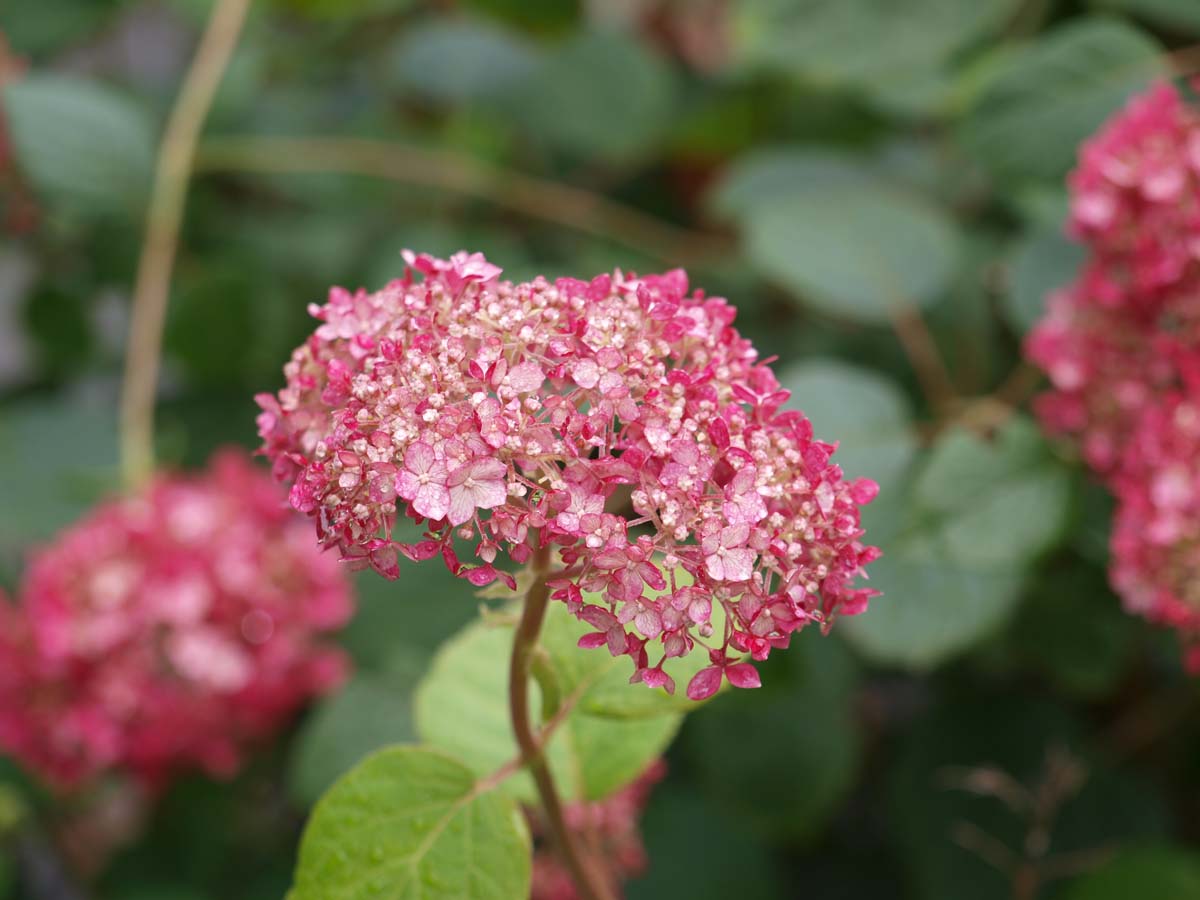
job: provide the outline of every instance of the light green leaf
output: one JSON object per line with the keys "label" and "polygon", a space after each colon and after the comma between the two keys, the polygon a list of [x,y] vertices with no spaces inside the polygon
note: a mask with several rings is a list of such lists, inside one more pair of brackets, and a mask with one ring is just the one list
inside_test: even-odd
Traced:
{"label": "light green leaf", "polygon": [[885,594],[873,602],[867,613],[839,623],[840,630],[861,651],[875,662],[917,668],[931,667],[959,653],[996,630],[1011,615],[1020,597],[1027,567],[1060,538],[1067,522],[1071,484],[1067,471],[1053,459],[1033,424],[1014,418],[990,442],[959,428],[949,431],[939,441],[922,466],[906,500],[906,526],[896,538],[883,542],[884,556],[870,567],[871,583]]}
{"label": "light green leaf", "polygon": [[4,109],[19,167],[48,199],[73,212],[123,214],[132,218],[140,214],[146,198],[154,160],[154,136],[150,122],[139,107],[108,87],[79,78],[56,75],[35,75],[3,88]]}
{"label": "light green leaf", "polygon": [[[423,741],[456,754],[482,777],[515,758],[518,752],[509,721],[508,670],[513,631],[512,626],[479,622],[469,626],[442,648],[416,692],[415,726]],[[623,719],[594,714],[589,708],[587,689],[607,675],[606,651],[573,649],[583,663],[569,668],[560,662],[554,665],[555,675],[566,675],[557,690],[564,699],[575,695],[579,702],[551,737],[547,750],[550,767],[563,794],[576,799],[600,799],[632,780],[666,749],[678,728],[682,714],[672,713]],[[507,780],[502,788],[520,799],[532,802],[535,796],[531,779],[523,772]],[[562,605],[554,601],[548,614],[570,617]],[[537,717],[542,706],[531,685],[531,707]],[[625,684],[626,692],[651,694],[646,686]],[[597,704],[606,712],[610,701],[602,694]],[[564,649],[555,641],[556,653]]]}
{"label": "light green leaf", "polygon": [[517,900],[529,896],[531,840],[523,817],[511,799],[499,791],[483,789],[470,769],[449,756],[425,747],[392,747],[369,758],[338,781],[316,807],[302,837],[291,900],[374,900],[378,898]]}
{"label": "light green leaf", "polygon": [[743,222],[749,221],[763,204],[777,200],[781,194],[804,193],[816,188],[857,184],[875,178],[861,159],[851,154],[801,147],[778,147],[753,151],[733,161],[725,170],[706,198],[706,205],[715,217]]}
{"label": "light green leaf", "polygon": [[957,271],[961,246],[954,225],[940,210],[913,195],[876,186],[861,184],[818,188],[760,204],[746,223],[745,239],[748,256],[764,275],[777,281],[803,301],[832,314],[869,323],[887,323],[893,307],[904,303],[928,308],[939,299]]}
{"label": "light green leaf", "polygon": [[1016,6],[1015,0],[908,0],[902,4],[885,0],[842,0],[832,3],[821,0],[745,0],[736,7],[733,36],[735,58],[748,67],[778,69],[807,82],[857,85],[867,90],[936,69],[957,50],[968,45],[1004,21]]}
{"label": "light green leaf", "polygon": [[615,32],[584,32],[572,38],[547,57],[543,65],[511,91],[508,104],[529,137],[540,138],[557,149],[582,158],[624,162],[649,150],[669,129],[675,103],[676,87],[674,74],[664,61],[640,43]]}
{"label": "light green leaf", "polygon": [[1025,235],[1016,246],[1011,258],[1008,289],[1003,298],[1003,309],[1010,323],[1019,334],[1025,334],[1045,314],[1047,296],[1053,291],[1064,286],[1073,279],[1084,258],[1084,251],[1078,244],[1068,239],[1059,228],[1035,230]]}
{"label": "light green leaf", "polygon": [[1161,49],[1151,37],[1117,20],[1096,17],[1067,24],[1045,34],[1022,51],[1009,56],[991,73],[962,126],[961,137],[966,149],[1000,178],[1037,178],[1055,180],[1062,178],[1075,160],[1078,145],[1122,106],[1131,95],[1145,88],[1150,81],[1165,74]]}
{"label": "light green leaf", "polygon": [[517,34],[487,23],[461,20],[438,20],[406,29],[393,52],[391,70],[394,82],[399,87],[435,101],[460,102],[493,97],[531,75],[538,65],[537,50]]}
{"label": "light green leaf", "polygon": [[1062,894],[1063,900],[1124,900],[1135,897],[1158,898],[1174,900],[1200,900],[1200,855],[1192,848],[1163,845],[1127,849],[1086,875],[1075,880]]}

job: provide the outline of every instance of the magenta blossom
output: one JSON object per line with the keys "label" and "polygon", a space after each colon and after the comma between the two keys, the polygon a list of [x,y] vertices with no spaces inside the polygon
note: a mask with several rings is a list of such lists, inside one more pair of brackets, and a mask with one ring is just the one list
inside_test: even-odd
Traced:
{"label": "magenta blossom", "polygon": [[221,775],[235,770],[249,745],[271,736],[308,699],[337,685],[346,670],[344,655],[323,637],[346,621],[352,610],[351,593],[335,558],[315,548],[303,522],[286,508],[277,486],[237,451],[228,451],[215,457],[208,471],[196,477],[162,476],[140,495],[103,504],[32,556],[15,604],[0,603],[0,747],[55,784],[73,785],[109,770],[123,770],[156,786],[176,771],[198,767]]}
{"label": "magenta blossom", "polygon": [[[514,578],[495,564],[501,549],[519,565],[539,551],[554,557],[553,595],[598,630],[582,643],[633,658],[636,682],[673,689],[663,662],[699,649],[710,654],[718,674],[743,687],[758,683],[735,662],[738,653],[762,659],[810,621],[829,625],[839,612],[861,611],[875,591],[854,585],[878,550],[863,545],[858,508],[876,494],[873,482],[848,482],[802,413],[782,408],[789,395],[732,324],[736,311],[725,301],[690,289],[683,271],[640,277],[616,273],[591,279],[507,283],[480,254],[457,253],[447,261],[405,252],[410,270],[378,292],[332,290],[327,304],[312,311],[321,324],[285,367],[287,386],[276,395],[261,395],[260,433],[278,476],[289,483],[292,506],[314,517],[321,542],[340,547],[343,557],[395,578],[397,553],[415,561],[440,555],[453,572],[477,585]],[[417,542],[400,542],[393,527],[401,515],[426,525]],[[715,603],[725,612],[719,634],[710,619]]]}

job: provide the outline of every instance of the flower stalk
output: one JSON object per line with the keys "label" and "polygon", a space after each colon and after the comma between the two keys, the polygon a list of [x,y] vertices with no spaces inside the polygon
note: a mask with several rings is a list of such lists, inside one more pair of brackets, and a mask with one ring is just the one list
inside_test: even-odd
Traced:
{"label": "flower stalk", "polygon": [[583,900],[613,900],[613,895],[604,878],[584,851],[566,823],[564,809],[543,751],[544,745],[532,728],[529,704],[529,681],[549,598],[547,554],[540,551],[531,562],[536,577],[526,595],[521,616],[515,631],[510,668],[510,713],[513,730],[523,762],[533,778],[544,810],[553,842],[560,856],[567,866]]}

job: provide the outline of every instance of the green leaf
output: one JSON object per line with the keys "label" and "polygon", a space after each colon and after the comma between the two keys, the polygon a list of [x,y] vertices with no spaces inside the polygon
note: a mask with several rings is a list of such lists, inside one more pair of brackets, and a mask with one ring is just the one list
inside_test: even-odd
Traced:
{"label": "green leaf", "polygon": [[883,541],[884,556],[870,567],[871,583],[883,592],[866,614],[838,623],[841,631],[864,655],[879,663],[918,668],[933,667],[989,635],[1008,619],[1019,601],[1027,567],[1061,537],[1067,521],[1071,488],[1069,473],[1053,459],[1034,425],[1024,419],[1012,419],[990,442],[959,428],[944,434],[921,467],[905,501],[906,525],[896,538]]}
{"label": "green leaf", "polygon": [[1191,35],[1200,34],[1200,5],[1191,0],[1092,0],[1092,5],[1104,9],[1129,13],[1163,28],[1177,30]]}
{"label": "green leaf", "polygon": [[834,4],[821,0],[745,0],[736,7],[733,36],[735,58],[750,67],[782,70],[803,81],[835,84],[846,83],[871,90],[938,69],[957,50],[968,45],[1004,21],[1016,6],[1016,0],[980,0],[966,3],[955,0],[907,0],[902,4],[883,0],[840,0]]}
{"label": "green leaf", "polygon": [[484,22],[436,20],[405,30],[392,55],[391,74],[396,86],[434,101],[450,103],[484,99],[496,96],[531,75],[538,65],[538,55],[535,48],[516,34]]}
{"label": "green leaf", "polygon": [[736,816],[734,822],[747,822],[763,836],[805,840],[816,835],[852,787],[862,749],[855,714],[854,694],[858,685],[858,670],[845,646],[810,629],[794,636],[789,649],[777,651],[763,667],[763,689],[732,692],[690,718],[681,741],[702,780],[705,794],[713,796]]}
{"label": "green leaf", "polygon": [[315,808],[301,842],[291,900],[373,900],[378,897],[447,898],[481,900],[515,900],[529,896],[531,840],[523,817],[509,797],[478,784],[472,771],[448,755],[423,747],[394,747],[370,757],[338,781]]}
{"label": "green leaf", "polygon": [[325,699],[313,710],[296,737],[289,766],[288,785],[292,797],[303,807],[312,806],[336,779],[368,755],[386,746],[415,739],[415,729],[412,722],[411,694],[415,676],[410,679],[394,676],[359,674],[339,692]]}
{"label": "green leaf", "polygon": [[1161,898],[1173,900],[1200,900],[1200,856],[1194,849],[1167,845],[1125,849],[1093,871],[1075,880],[1061,895],[1064,900],[1123,900],[1134,897]]}
{"label": "green leaf", "polygon": [[106,86],[74,77],[55,75],[34,75],[3,88],[3,105],[18,164],[39,191],[51,201],[73,212],[122,214],[131,218],[140,214],[147,195],[154,157],[154,131],[140,107]]}
{"label": "green leaf", "polygon": [[0,566],[10,554],[15,562],[16,551],[32,542],[48,539],[57,530],[71,523],[83,510],[106,492],[111,492],[116,481],[116,425],[113,411],[77,402],[46,400],[7,408],[0,420],[0,539]]}
{"label": "green leaf", "polygon": [[778,147],[756,150],[739,157],[728,166],[706,197],[706,204],[711,213],[718,218],[748,222],[763,204],[777,200],[781,194],[804,193],[815,188],[835,186],[852,186],[875,177],[860,158],[852,154],[798,147]]}
{"label": "green leaf", "polygon": [[1045,314],[1047,297],[1053,291],[1064,286],[1073,279],[1085,256],[1083,248],[1062,234],[1061,228],[1043,229],[1028,232],[1016,246],[1011,257],[1008,288],[1003,297],[1003,310],[1013,328],[1020,334],[1026,333]]}
{"label": "green leaf", "polygon": [[958,269],[960,250],[958,235],[951,221],[937,208],[912,195],[875,185],[822,186],[759,204],[746,223],[745,238],[748,257],[765,276],[779,282],[801,300],[828,313],[868,323],[887,323],[893,307],[906,303],[926,308],[938,301]]}
{"label": "green leaf", "polygon": [[1078,144],[1091,134],[1133,94],[1145,88],[1150,81],[1165,74],[1161,48],[1147,35],[1117,20],[1094,18],[1070,23],[1045,34],[1022,51],[1007,57],[990,75],[963,124],[960,135],[967,150],[1000,178],[1062,179],[1075,160]]}
{"label": "green leaf", "polygon": [[668,131],[675,106],[676,88],[674,74],[664,61],[639,42],[615,32],[581,32],[551,53],[537,70],[512,90],[507,104],[527,135],[575,157],[625,162],[648,151]]}
{"label": "green leaf", "polygon": [[[508,670],[513,634],[511,625],[479,622],[472,624],[443,647],[415,693],[415,715],[417,731],[423,741],[457,755],[480,776],[487,775],[518,756],[509,718]],[[587,660],[569,669],[561,663],[554,665],[555,675],[569,671],[581,680],[557,685],[563,698],[579,693],[579,702],[553,734],[546,749],[550,767],[563,794],[574,799],[601,799],[638,776],[670,744],[683,716],[678,713],[623,719],[591,712],[586,690],[608,670]],[[501,788],[530,803],[536,797],[531,779],[523,772],[507,780]],[[531,685],[531,707],[536,718],[541,706]],[[603,661],[605,651],[573,649],[576,654],[593,654]],[[651,693],[645,686],[624,684],[626,691]],[[569,616],[556,601],[548,612],[558,615]],[[596,703],[607,713],[609,701],[602,696]]]}

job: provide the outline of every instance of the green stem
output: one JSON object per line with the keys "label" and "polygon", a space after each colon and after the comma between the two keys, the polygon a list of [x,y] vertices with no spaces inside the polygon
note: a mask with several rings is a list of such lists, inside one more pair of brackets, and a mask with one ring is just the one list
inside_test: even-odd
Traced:
{"label": "green stem", "polygon": [[569,870],[583,900],[614,900],[606,882],[583,852],[565,820],[563,807],[541,746],[532,728],[529,704],[529,683],[531,666],[546,613],[549,594],[544,557],[540,554],[534,561],[535,579],[526,596],[520,620],[515,631],[510,670],[510,712],[513,729],[523,762],[535,782],[554,844]]}

